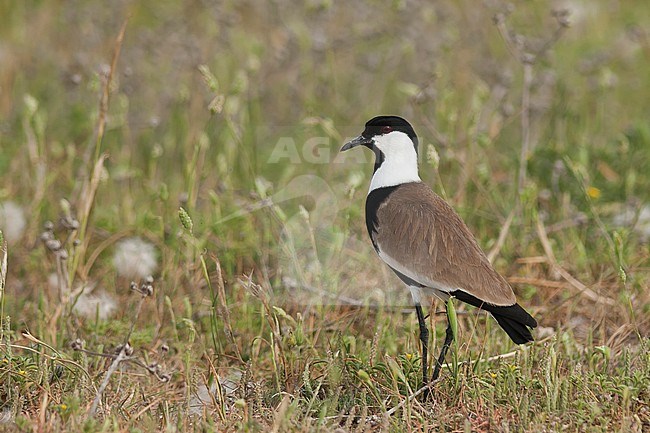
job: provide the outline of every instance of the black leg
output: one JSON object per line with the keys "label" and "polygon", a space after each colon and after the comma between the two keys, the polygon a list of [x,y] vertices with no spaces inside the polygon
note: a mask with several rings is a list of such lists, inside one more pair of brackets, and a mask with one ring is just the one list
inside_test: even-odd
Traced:
{"label": "black leg", "polygon": [[440,355],[434,368],[433,375],[432,373],[431,381],[435,381],[439,376],[440,370],[445,359],[448,350],[453,339],[453,332],[449,318],[447,314],[448,326],[446,330],[446,335],[441,351]]}
{"label": "black leg", "polygon": [[429,331],[426,325],[425,317],[422,308],[420,304],[415,305],[419,326],[419,337],[421,341],[422,345],[422,356],[421,360],[423,376],[423,384],[425,387],[428,383],[428,347]]}

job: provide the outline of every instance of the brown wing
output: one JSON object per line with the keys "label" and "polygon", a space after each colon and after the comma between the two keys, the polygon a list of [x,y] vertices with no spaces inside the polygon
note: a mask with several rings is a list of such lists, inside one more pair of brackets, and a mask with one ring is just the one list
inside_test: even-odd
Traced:
{"label": "brown wing", "polygon": [[410,278],[424,285],[446,291],[453,291],[459,289],[481,300],[494,305],[513,305],[516,301],[512,289],[502,276],[495,271],[468,228],[452,207],[436,194],[425,184],[419,182],[404,184],[395,189],[378,209],[375,239],[381,256],[393,267]]}

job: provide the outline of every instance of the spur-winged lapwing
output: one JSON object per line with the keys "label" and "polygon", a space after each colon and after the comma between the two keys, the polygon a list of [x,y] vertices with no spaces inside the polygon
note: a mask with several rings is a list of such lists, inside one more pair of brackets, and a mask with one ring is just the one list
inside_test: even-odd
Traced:
{"label": "spur-winged lapwing", "polygon": [[[372,150],[376,157],[373,174],[366,202],[366,224],[373,246],[380,257],[410,289],[417,315],[422,345],[422,364],[424,385],[428,383],[427,368],[428,332],[421,304],[421,294],[434,295],[446,301],[450,296],[489,312],[515,343],[521,344],[534,340],[528,327],[536,327],[538,323],[516,301],[512,288],[500,274],[496,272],[466,225],[452,207],[421,181],[418,172],[418,138],[412,127],[405,119],[395,116],[379,116],[367,121],[363,134],[342,146],[343,151],[362,145]],[[451,325],[448,320],[446,337],[430,380],[436,380],[453,337]]]}

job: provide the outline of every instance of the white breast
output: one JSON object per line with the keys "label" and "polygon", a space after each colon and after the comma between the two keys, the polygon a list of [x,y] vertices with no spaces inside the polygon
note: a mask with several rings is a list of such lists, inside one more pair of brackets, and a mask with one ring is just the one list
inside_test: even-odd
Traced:
{"label": "white breast", "polygon": [[374,138],[374,144],[384,156],[384,161],[375,172],[372,178],[370,185],[369,192],[382,187],[393,186],[411,182],[419,182],[418,165],[417,154],[410,138],[405,134],[399,131],[394,131],[390,133]]}

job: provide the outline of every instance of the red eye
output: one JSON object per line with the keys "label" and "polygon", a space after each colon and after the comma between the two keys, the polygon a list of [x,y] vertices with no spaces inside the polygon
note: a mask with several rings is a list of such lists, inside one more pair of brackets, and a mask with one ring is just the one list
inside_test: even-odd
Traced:
{"label": "red eye", "polygon": [[381,132],[384,134],[385,134],[389,133],[393,131],[393,128],[390,126],[386,125],[381,128]]}

